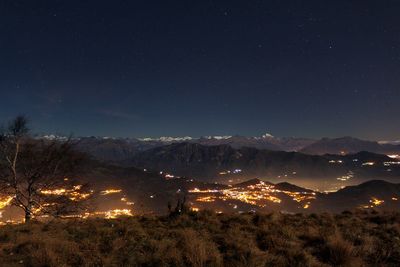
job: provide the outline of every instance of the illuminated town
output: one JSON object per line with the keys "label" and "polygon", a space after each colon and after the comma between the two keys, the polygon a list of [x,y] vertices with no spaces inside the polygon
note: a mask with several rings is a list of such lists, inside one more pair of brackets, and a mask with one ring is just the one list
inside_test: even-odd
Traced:
{"label": "illuminated town", "polygon": [[[131,207],[136,203],[129,200],[129,198],[124,195],[122,189],[117,189],[111,188],[100,191],[98,195],[102,198],[100,201],[106,203],[111,202],[112,208],[110,209],[103,210],[100,205],[96,210],[92,211],[85,210],[75,214],[60,215],[59,217],[64,219],[77,218],[85,219],[90,218],[97,218],[114,219],[123,216],[133,216],[134,213]],[[82,191],[83,185],[76,185],[71,187],[48,189],[38,191],[44,196],[64,196],[73,202],[88,200],[97,193],[93,190],[86,192]],[[5,197],[0,197],[0,225],[23,223],[22,215],[15,216],[9,218],[4,215],[5,212],[13,208],[12,203],[15,197],[9,196]],[[44,212],[48,208],[58,204],[49,202],[33,207],[33,217],[40,220],[45,220],[50,216]],[[117,196],[116,200],[108,199],[110,195],[115,195]]]}
{"label": "illuminated town", "polygon": [[40,193],[44,195],[50,195],[67,196],[70,200],[75,201],[79,201],[84,200],[88,198],[93,194],[93,190],[87,193],[85,192],[81,192],[82,186],[83,185],[76,185],[71,188],[61,188],[49,190],[50,189],[44,190],[40,190]]}
{"label": "illuminated town", "polygon": [[228,188],[222,189],[207,189],[201,190],[198,188],[194,188],[188,191],[192,198],[192,208],[196,210],[200,207],[209,208],[206,204],[208,203],[225,202],[229,203],[228,205],[234,210],[238,209],[238,204],[231,204],[235,201],[259,208],[268,210],[271,209],[276,209],[277,205],[282,204],[280,203],[291,201],[298,204],[294,205],[300,209],[307,209],[316,198],[316,193],[307,191],[301,192],[282,190],[278,188],[274,185],[263,181],[257,181],[257,183],[248,185],[229,185]]}
{"label": "illuminated town", "polygon": [[350,170],[347,174],[337,178],[337,180],[342,181],[347,181],[353,178],[354,177],[354,173],[351,171]]}

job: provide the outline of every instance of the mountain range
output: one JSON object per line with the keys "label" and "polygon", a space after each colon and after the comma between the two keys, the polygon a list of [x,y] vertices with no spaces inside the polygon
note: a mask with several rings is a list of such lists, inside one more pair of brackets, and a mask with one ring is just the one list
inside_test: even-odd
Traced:
{"label": "mountain range", "polygon": [[154,170],[164,171],[179,176],[185,176],[207,181],[224,181],[237,177],[247,179],[256,177],[288,179],[310,178],[325,179],[342,177],[351,172],[352,177],[356,176],[364,180],[381,178],[400,177],[400,165],[389,156],[367,152],[360,152],[355,154],[341,155],[330,154],[322,155],[310,155],[298,152],[275,151],[245,147],[241,148],[234,148],[229,145],[222,145],[208,146],[195,143],[176,143],[147,150],[135,155],[128,165]]}
{"label": "mountain range", "polygon": [[[208,136],[197,138],[187,137],[171,137],[149,138],[121,138],[99,137],[84,137],[74,138],[79,149],[90,154],[100,160],[118,162],[129,160],[137,154],[150,149],[167,145],[179,143],[190,143],[199,144],[207,146],[228,145],[236,149],[248,147],[259,149],[265,149],[274,151],[301,152],[305,154],[315,155],[334,154],[352,154],[364,151],[380,154],[391,155],[400,155],[400,144],[397,142],[392,142],[384,141],[380,142],[363,140],[351,137],[331,138],[323,138],[319,140],[304,138],[289,137],[285,138],[275,137],[269,134],[265,134],[259,137],[231,136]],[[51,135],[37,137],[40,138],[65,140],[66,137]]]}
{"label": "mountain range", "polygon": [[[261,178],[271,180],[275,182],[288,181],[304,186],[325,191],[337,190],[344,186],[360,183],[372,179],[382,179],[396,182],[400,176],[398,160],[399,156],[399,145],[362,140],[350,137],[317,140],[298,138],[279,138],[266,134],[259,137],[227,136],[208,136],[199,138],[185,137],[169,137],[136,139],[132,138],[89,137],[73,138],[78,149],[91,155],[93,159],[128,167],[134,167],[167,173],[172,177],[185,176],[203,181],[225,183],[233,183],[255,178]],[[55,140],[65,140],[65,137],[52,136],[40,137]]]}
{"label": "mountain range", "polygon": [[[396,157],[400,152],[400,145],[395,143],[367,141],[349,137],[316,140],[304,138],[279,138],[266,134],[259,137],[229,136],[209,136],[198,138],[185,137],[175,138],[170,137],[137,139],[132,138],[84,137],[72,139],[77,149],[90,155],[86,169],[80,178],[93,186],[95,191],[100,192],[108,188],[118,188],[123,190],[112,198],[100,197],[99,205],[106,209],[125,207],[127,202],[135,203],[133,207],[136,213],[166,213],[168,203],[186,197],[188,205],[194,209],[208,208],[223,212],[274,211],[296,212],[303,211],[310,212],[329,211],[340,212],[346,209],[376,209],[399,210],[398,200],[400,195],[400,163]],[[44,139],[66,141],[67,137],[53,136],[39,136]]]}

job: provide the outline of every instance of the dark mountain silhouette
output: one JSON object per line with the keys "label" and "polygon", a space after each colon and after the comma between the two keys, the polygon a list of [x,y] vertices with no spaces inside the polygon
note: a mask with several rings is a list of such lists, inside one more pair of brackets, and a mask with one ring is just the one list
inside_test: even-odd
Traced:
{"label": "dark mountain silhouette", "polygon": [[[324,195],[321,196],[313,205],[313,210],[320,211],[327,211],[340,212],[347,209],[349,210],[357,208],[364,208],[368,206],[371,208],[389,210],[400,210],[400,184],[396,184],[380,180],[372,180],[356,186],[348,186],[336,192]],[[374,200],[383,201],[378,205],[374,204]]]}
{"label": "dark mountain silhouette", "polygon": [[[235,149],[228,145],[207,146],[191,143],[179,143],[166,146],[159,147],[139,153],[133,157],[131,164],[140,168],[146,168],[159,171],[166,171],[181,176],[187,176],[202,180],[218,181],[221,177],[239,176],[251,178],[256,177],[278,177],[276,176],[318,178],[337,177],[346,173],[351,170],[362,174],[366,173],[370,176],[395,175],[398,171],[398,167],[393,167],[391,173],[385,172],[387,168],[384,166],[384,162],[391,160],[388,156],[366,152],[362,152],[355,154],[342,156],[338,155],[326,155],[322,156],[302,154],[304,153],[263,150],[252,148],[245,148]],[[365,162],[373,162],[376,164],[368,168],[362,165]]]}
{"label": "dark mountain silhouette", "polygon": [[313,192],[313,190],[300,187],[296,185],[286,182],[283,182],[275,184],[275,188],[276,188],[283,191],[300,192]]}
{"label": "dark mountain silhouette", "polygon": [[332,139],[328,138],[324,138],[307,146],[300,150],[300,152],[310,154],[316,155],[331,154],[351,154],[356,153],[362,151],[366,151],[383,154],[395,154],[400,153],[400,145],[384,144],[379,144],[378,142],[361,140],[356,138],[350,137],[343,137]]}
{"label": "dark mountain silhouette", "polygon": [[130,159],[136,154],[143,151],[159,146],[166,145],[161,142],[143,142],[137,139],[124,138],[112,138],[90,137],[81,137],[76,142],[76,148],[83,152],[85,152],[92,156],[97,160],[115,162],[122,162]]}
{"label": "dark mountain silhouette", "polygon": [[116,138],[94,137],[84,137],[76,139],[78,149],[91,155],[98,160],[122,163],[129,161],[138,153],[151,149],[171,144],[186,143],[198,144],[206,146],[211,146],[228,145],[235,149],[239,149],[249,147],[264,150],[294,152],[299,151],[303,153],[313,155],[336,154],[353,154],[362,151],[366,151],[383,154],[400,154],[400,145],[386,144],[370,141],[366,141],[350,137],[346,137],[333,139],[325,138],[318,140],[302,138],[277,138],[267,134],[260,137],[230,136],[225,137],[175,138],[165,137],[157,139]]}
{"label": "dark mountain silhouette", "polygon": [[[82,137],[76,139],[77,147],[78,149],[91,155],[95,158],[99,160],[117,162],[122,162],[130,159],[135,155],[140,152],[157,147],[178,143],[187,142],[200,144],[208,146],[223,145],[228,145],[234,148],[250,147],[279,151],[296,151],[316,141],[315,140],[303,138],[277,138],[267,135],[260,137],[230,136],[232,137],[213,137],[187,138],[190,140],[182,141],[182,138],[171,138],[167,137],[155,139],[117,138],[99,137]],[[67,137],[61,137],[50,135],[43,138],[65,138]]]}
{"label": "dark mountain silhouette", "polygon": [[221,145],[229,145],[235,148],[251,147],[259,149],[265,149],[279,151],[296,151],[315,142],[316,141],[312,139],[300,138],[277,138],[267,134],[260,137],[252,137],[238,136],[238,135],[227,138],[214,138],[210,137],[206,138],[205,137],[198,139],[193,140],[192,142],[210,146]]}
{"label": "dark mountain silhouette", "polygon": [[132,163],[135,166],[157,170],[171,172],[178,175],[193,177],[201,179],[218,177],[221,172],[229,171],[233,172],[235,169],[239,169],[242,175],[281,175],[285,173],[289,173],[298,172],[314,176],[323,172],[336,172],[325,158],[318,156],[312,156],[299,153],[264,150],[260,150],[255,148],[245,148],[235,149],[228,145],[208,146],[190,143],[179,143],[147,150],[134,156]]}

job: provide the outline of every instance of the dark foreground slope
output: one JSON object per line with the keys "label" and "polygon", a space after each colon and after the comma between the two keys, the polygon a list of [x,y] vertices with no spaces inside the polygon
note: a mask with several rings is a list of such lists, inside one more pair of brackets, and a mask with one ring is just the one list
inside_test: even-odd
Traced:
{"label": "dark foreground slope", "polygon": [[123,218],[115,220],[59,221],[0,227],[0,266],[192,266],[400,266],[400,214],[360,213],[356,214],[346,213],[334,216],[329,214],[313,215],[283,215],[278,213],[266,214],[219,215],[209,212],[202,212],[170,217],[143,217]]}

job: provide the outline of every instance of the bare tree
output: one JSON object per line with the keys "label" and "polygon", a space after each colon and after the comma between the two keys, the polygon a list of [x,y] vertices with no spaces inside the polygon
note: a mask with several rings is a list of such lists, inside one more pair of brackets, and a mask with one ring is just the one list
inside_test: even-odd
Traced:
{"label": "bare tree", "polygon": [[84,158],[83,154],[76,152],[70,139],[66,141],[52,141],[41,139],[35,139],[30,136],[26,117],[22,116],[17,116],[0,135],[0,193],[13,197],[11,204],[22,209],[25,215],[25,222],[29,222],[34,215],[41,214],[47,214],[57,216],[69,213],[77,212],[81,207],[80,203],[87,199],[90,195],[87,186],[79,185],[74,184],[73,176],[75,177]]}

